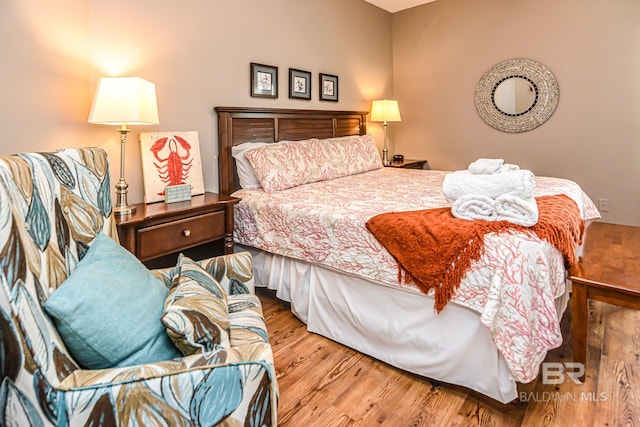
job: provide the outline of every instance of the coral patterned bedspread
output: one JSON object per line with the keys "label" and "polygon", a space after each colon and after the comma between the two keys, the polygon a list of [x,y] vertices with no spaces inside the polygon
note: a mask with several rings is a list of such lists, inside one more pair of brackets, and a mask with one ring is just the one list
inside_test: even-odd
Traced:
{"label": "coral patterned bedspread", "polygon": [[[237,243],[284,256],[319,264],[376,281],[386,285],[400,287],[422,293],[411,283],[398,283],[398,267],[396,261],[365,227],[367,220],[380,213],[407,211],[450,206],[440,191],[446,171],[429,171],[389,168],[381,169],[327,181],[312,183],[268,194],[261,190],[240,190],[233,194],[243,200],[235,207],[235,227],[234,238]],[[563,258],[559,251],[546,241],[524,233],[492,233],[485,236],[485,253],[466,273],[451,301],[478,312],[482,322],[492,333],[497,347],[507,362],[516,380],[526,382],[533,380],[548,350],[558,347],[563,342],[554,300],[566,292],[566,274]],[[583,219],[588,220],[601,217],[594,204],[575,182],[560,178],[536,177],[536,196],[566,194],[577,203]]]}

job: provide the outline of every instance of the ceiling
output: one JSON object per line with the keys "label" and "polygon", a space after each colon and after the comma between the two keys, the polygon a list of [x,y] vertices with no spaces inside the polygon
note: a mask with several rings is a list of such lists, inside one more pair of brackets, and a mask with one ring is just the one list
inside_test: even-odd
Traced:
{"label": "ceiling", "polygon": [[434,1],[436,0],[364,0],[379,7],[392,13],[393,13],[416,6]]}

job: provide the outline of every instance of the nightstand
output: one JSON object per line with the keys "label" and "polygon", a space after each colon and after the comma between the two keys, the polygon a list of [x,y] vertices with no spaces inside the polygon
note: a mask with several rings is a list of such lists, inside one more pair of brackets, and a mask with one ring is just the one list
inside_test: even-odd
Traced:
{"label": "nightstand", "polygon": [[233,237],[234,220],[233,215],[233,207],[240,199],[208,192],[203,195],[194,196],[188,201],[167,204],[162,202],[150,204],[139,203],[135,205],[136,211],[132,214],[115,218],[121,245],[131,252],[144,263],[156,267],[174,265],[179,252],[197,248],[213,242],[218,246],[217,253],[205,253],[209,256],[232,253],[234,248]]}
{"label": "nightstand", "polygon": [[391,161],[390,165],[386,165],[386,167],[390,167],[410,169],[424,169],[428,170],[430,167],[427,160],[405,159],[401,162]]}

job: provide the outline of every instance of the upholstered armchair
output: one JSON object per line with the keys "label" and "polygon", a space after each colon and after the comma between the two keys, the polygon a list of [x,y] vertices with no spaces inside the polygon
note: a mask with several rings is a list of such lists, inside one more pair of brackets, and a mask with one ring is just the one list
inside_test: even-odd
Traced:
{"label": "upholstered armchair", "polygon": [[[187,356],[180,346],[171,349],[178,356],[149,363],[88,368],[80,365],[60,328],[67,318],[54,319],[48,307],[56,293],[68,285],[97,245],[97,241],[108,236],[117,242],[117,234],[112,213],[107,155],[103,150],[95,148],[64,149],[55,153],[34,153],[0,157],[0,426],[75,425],[179,426],[184,425],[276,425],[278,391],[272,356],[259,300],[253,293],[252,259],[248,253],[239,253],[201,261],[192,266],[151,271],[152,279],[166,286],[167,301],[182,304],[182,311],[168,313],[170,303],[152,308],[161,314],[165,325],[184,326],[184,319],[196,319],[187,329],[193,334],[214,340],[207,345],[198,340]],[[222,300],[217,309],[225,321],[213,332],[201,315],[180,316],[188,304],[194,282],[205,276],[212,277],[216,293]],[[187,286],[187,292],[180,296],[178,286]],[[149,308],[141,301],[137,307],[142,312]],[[80,281],[82,287],[89,285],[85,275]],[[112,281],[120,274],[114,266]]]}

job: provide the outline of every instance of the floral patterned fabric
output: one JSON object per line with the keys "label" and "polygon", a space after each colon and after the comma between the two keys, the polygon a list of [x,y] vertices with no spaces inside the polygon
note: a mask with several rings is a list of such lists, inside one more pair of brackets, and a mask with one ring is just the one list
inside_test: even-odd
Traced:
{"label": "floral patterned fabric", "polygon": [[[0,157],[0,425],[14,426],[71,425],[179,426],[202,425],[276,425],[278,391],[270,345],[263,341],[146,365],[97,370],[79,370],[41,306],[73,270],[97,234],[102,232],[117,239],[111,204],[108,161],[105,151],[95,148],[65,149],[56,153],[33,153]],[[253,292],[251,255],[243,253],[202,261],[201,265],[218,281],[229,296]],[[174,269],[151,271],[168,287],[174,274]],[[247,326],[252,331],[259,328],[266,337],[265,324],[252,319]],[[231,324],[230,329],[243,329],[241,324]],[[247,316],[256,312],[250,307]]]}
{"label": "floral patterned fabric", "polygon": [[251,164],[255,174],[263,189],[268,193],[313,182],[329,180],[345,176],[364,172],[383,167],[372,135],[362,135],[328,139],[323,140],[313,139],[272,144],[246,151],[244,155]]}
{"label": "floral patterned fabric", "polygon": [[266,331],[261,325],[263,322],[263,316],[261,304],[257,296],[250,294],[239,294],[229,296],[229,315],[231,320],[230,331],[230,343],[232,347],[239,346],[250,345],[256,343],[268,343],[269,341]]}
{"label": "floral patterned fabric", "polygon": [[[365,227],[366,221],[375,215],[387,212],[409,211],[450,206],[441,191],[445,172],[384,168],[328,181],[313,183],[270,194],[258,189],[237,191],[234,195],[243,199],[235,208],[235,242],[280,255],[323,265],[388,285],[420,293],[414,285],[398,281],[398,266],[394,259]],[[451,301],[480,313],[482,323],[491,330],[495,342],[518,381],[527,382],[535,378],[547,351],[560,345],[562,338],[554,300],[566,292],[566,272],[562,255],[550,243],[525,233],[490,233],[485,238],[485,253],[466,273]],[[599,214],[593,203],[575,182],[558,178],[536,177],[536,196],[566,194],[574,200],[580,209],[581,217],[586,220],[598,218]]]}
{"label": "floral patterned fabric", "polygon": [[174,277],[165,303],[161,322],[166,326],[167,334],[184,355],[188,355],[215,350],[221,347],[226,348],[230,347],[229,338],[229,330],[230,324],[226,293],[210,274],[191,259],[180,254],[177,266],[177,273]]}

